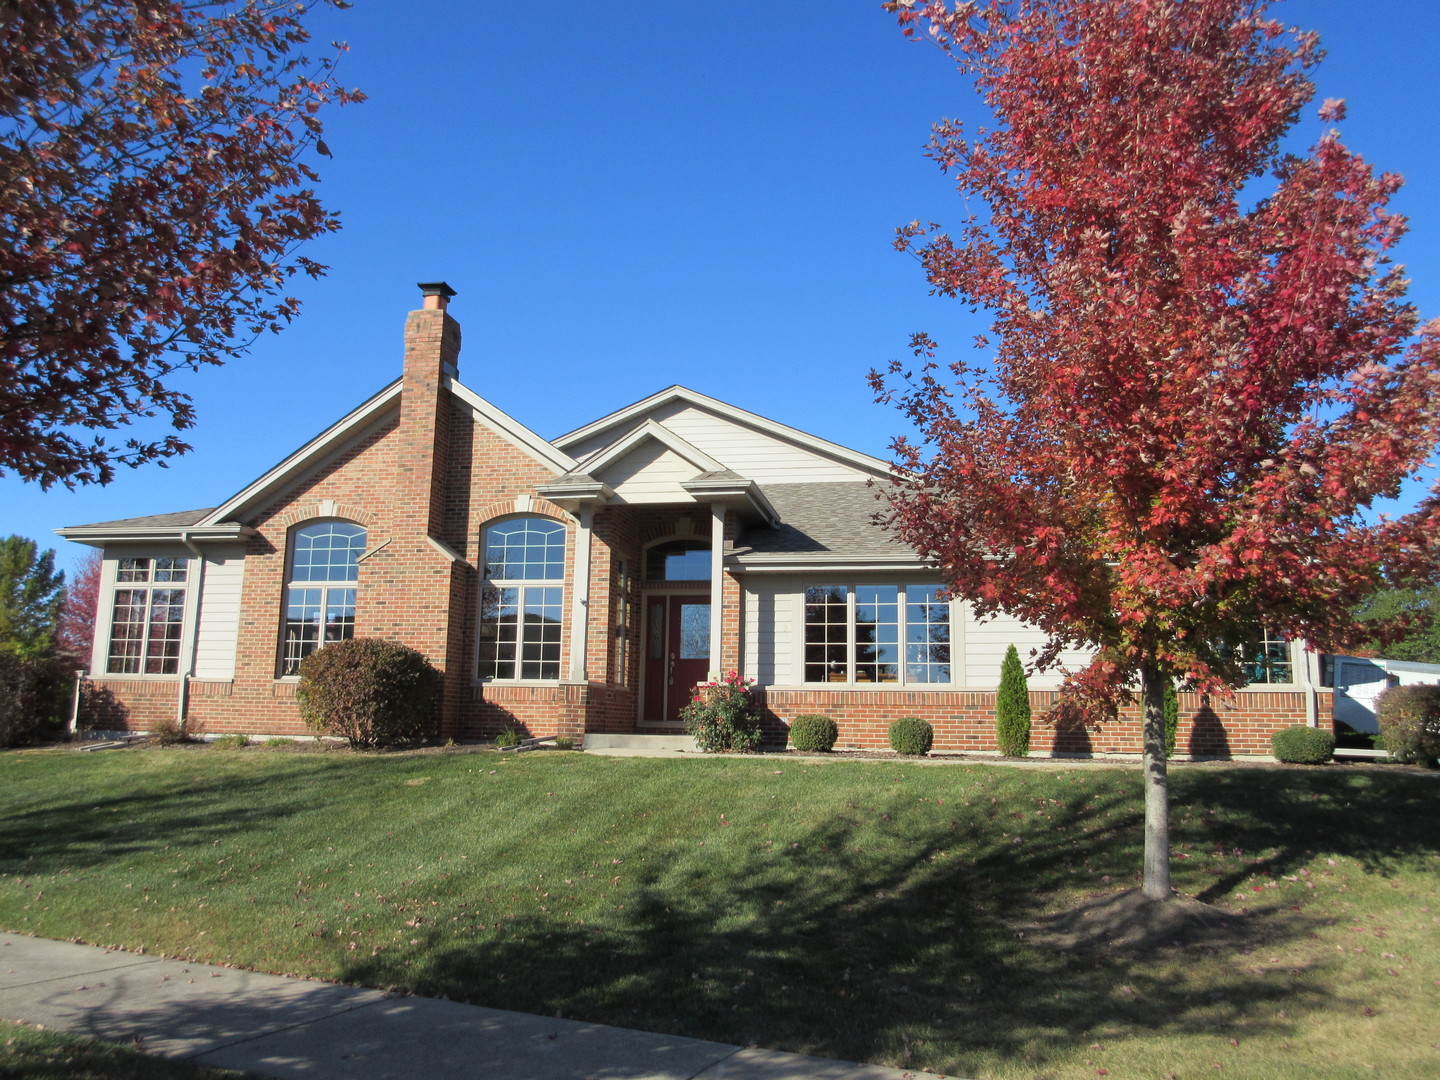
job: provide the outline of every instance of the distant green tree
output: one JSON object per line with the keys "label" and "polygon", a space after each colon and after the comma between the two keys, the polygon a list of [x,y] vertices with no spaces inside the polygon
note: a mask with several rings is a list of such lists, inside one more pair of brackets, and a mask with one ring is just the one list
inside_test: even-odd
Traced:
{"label": "distant green tree", "polygon": [[74,668],[69,661],[56,655],[56,632],[65,596],[64,574],[55,570],[53,549],[40,553],[34,541],[15,535],[0,540],[0,747],[41,738],[63,721],[70,674]]}
{"label": "distant green tree", "polygon": [[1387,644],[1380,637],[1359,641],[1354,647],[1366,652],[1377,652],[1390,659],[1413,662],[1440,663],[1440,584],[1419,588],[1383,588],[1374,593],[1358,610],[1357,617],[1363,623],[1392,619],[1406,615],[1413,624],[1404,636]]}
{"label": "distant green tree", "polygon": [[50,548],[39,554],[35,541],[16,535],[0,540],[0,648],[25,657],[47,656],[54,647],[56,631],[65,594],[64,573],[54,570],[55,554]]}
{"label": "distant green tree", "polygon": [[1031,714],[1026,676],[1015,646],[1010,644],[1002,664],[1000,685],[997,693],[996,708],[997,741],[1001,753],[1008,757],[1028,757],[1030,740]]}

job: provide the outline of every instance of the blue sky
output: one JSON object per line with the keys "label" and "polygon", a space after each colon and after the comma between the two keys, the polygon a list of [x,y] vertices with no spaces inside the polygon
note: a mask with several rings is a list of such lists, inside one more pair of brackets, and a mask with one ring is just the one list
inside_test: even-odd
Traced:
{"label": "blue sky", "polygon": [[[0,534],[19,533],[56,546],[66,567],[87,550],[52,537],[55,527],[218,504],[399,374],[402,320],[419,302],[416,281],[446,279],[459,292],[450,309],[464,328],[461,381],[548,438],[677,382],[878,456],[905,426],[896,412],[871,402],[864,373],[903,353],[908,334],[922,328],[958,353],[978,329],[958,303],[930,298],[917,265],[889,248],[895,227],[913,218],[957,222],[963,205],[922,150],[931,123],[946,115],[980,118],[971,90],[935,49],[905,41],[875,0],[726,0],[722,3],[500,3],[495,0],[358,0],[349,12],[317,11],[315,39],[349,41],[341,79],[368,92],[369,102],[329,113],[321,193],[342,215],[345,229],[306,248],[332,269],[324,279],[295,286],[305,305],[297,322],[238,361],[177,380],[195,399],[200,422],[184,436],[196,449],[168,467],[127,471],[106,488],[42,490],[0,478]],[[1399,252],[1423,317],[1440,316],[1440,108],[1434,56],[1440,53],[1440,5],[1431,0],[1284,0],[1272,9],[1282,21],[1318,31],[1329,56],[1315,74],[1319,95],[1348,100],[1343,140],[1383,170],[1401,172],[1408,184],[1394,204],[1412,220]],[[1311,112],[1296,136],[1307,145],[1322,128]]]}

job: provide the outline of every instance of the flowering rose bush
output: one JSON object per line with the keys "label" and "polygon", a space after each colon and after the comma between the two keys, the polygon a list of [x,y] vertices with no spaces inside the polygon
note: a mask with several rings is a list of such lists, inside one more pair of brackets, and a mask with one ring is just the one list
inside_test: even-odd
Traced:
{"label": "flowering rose bush", "polygon": [[695,739],[697,745],[703,752],[746,752],[754,749],[761,741],[761,732],[750,690],[754,680],[743,679],[734,671],[728,671],[721,680],[696,685],[691,702],[680,712],[687,730]]}

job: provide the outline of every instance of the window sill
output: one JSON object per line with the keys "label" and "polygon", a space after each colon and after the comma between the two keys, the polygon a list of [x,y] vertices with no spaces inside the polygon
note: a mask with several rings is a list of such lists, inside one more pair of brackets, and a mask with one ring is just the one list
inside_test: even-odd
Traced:
{"label": "window sill", "polygon": [[92,672],[84,676],[92,683],[179,683],[181,676],[179,671],[172,675],[149,675],[141,674],[135,675],[127,674],[123,675],[99,674],[99,672]]}
{"label": "window sill", "polygon": [[927,691],[948,692],[975,689],[951,683],[869,683],[818,682],[786,685],[774,685],[767,688],[777,690],[814,692],[827,690],[846,691],[885,692],[923,692]]}

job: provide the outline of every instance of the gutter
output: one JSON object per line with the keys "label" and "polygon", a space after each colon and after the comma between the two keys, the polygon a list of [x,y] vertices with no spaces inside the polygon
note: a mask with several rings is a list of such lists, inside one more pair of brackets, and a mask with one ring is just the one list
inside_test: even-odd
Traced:
{"label": "gutter", "polygon": [[1304,648],[1302,659],[1303,684],[1305,692],[1306,716],[1306,723],[1309,728],[1318,728],[1318,690],[1312,676],[1311,664],[1313,659],[1319,656],[1312,650],[1307,643]]}

